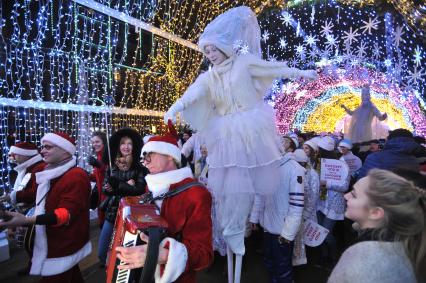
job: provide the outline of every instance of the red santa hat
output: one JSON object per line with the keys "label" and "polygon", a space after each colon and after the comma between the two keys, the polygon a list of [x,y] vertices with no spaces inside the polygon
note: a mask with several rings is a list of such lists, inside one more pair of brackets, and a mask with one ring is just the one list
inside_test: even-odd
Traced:
{"label": "red santa hat", "polygon": [[36,144],[29,142],[19,142],[10,148],[9,153],[18,154],[18,155],[27,156],[33,156],[39,153],[37,148]]}
{"label": "red santa hat", "polygon": [[61,148],[72,155],[74,155],[76,151],[76,144],[75,139],[71,137],[67,134],[62,132],[56,132],[54,133],[49,133],[45,134],[41,140],[41,144],[42,143],[46,141],[51,143]]}
{"label": "red santa hat", "polygon": [[170,156],[174,158],[179,165],[181,164],[181,151],[177,145],[178,137],[177,133],[173,125],[171,120],[168,120],[168,124],[169,132],[166,136],[152,136],[148,141],[143,147],[141,153],[141,157],[144,157],[145,154],[152,152],[158,153]]}

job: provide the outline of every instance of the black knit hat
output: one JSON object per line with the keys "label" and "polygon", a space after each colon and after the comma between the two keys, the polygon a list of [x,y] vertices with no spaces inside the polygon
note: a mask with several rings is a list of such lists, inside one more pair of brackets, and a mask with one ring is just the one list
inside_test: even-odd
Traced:
{"label": "black knit hat", "polygon": [[[143,144],[142,137],[138,132],[133,129],[129,128],[123,128],[113,133],[110,139],[110,145],[111,163],[114,164],[120,146],[120,142],[123,137],[129,137],[132,141],[132,156],[133,160],[132,164],[132,168],[139,165],[139,160],[141,151]],[[103,160],[104,164],[109,164],[108,153],[106,146],[103,156]]]}

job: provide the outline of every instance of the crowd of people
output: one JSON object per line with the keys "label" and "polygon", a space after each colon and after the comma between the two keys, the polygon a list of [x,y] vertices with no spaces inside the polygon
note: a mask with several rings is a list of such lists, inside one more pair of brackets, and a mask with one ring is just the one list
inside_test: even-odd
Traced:
{"label": "crowd of people", "polygon": [[[284,62],[269,62],[261,59],[260,44],[260,30],[255,14],[247,7],[237,7],[226,12],[211,22],[200,37],[199,46],[211,65],[167,111],[164,118],[169,130],[167,134],[142,137],[136,130],[127,128],[117,130],[109,137],[99,131],[92,135],[93,155],[88,161],[93,170],[89,173],[77,167],[75,158],[76,144],[74,139],[65,133],[47,133],[41,140],[41,151],[31,142],[19,142],[10,148],[10,161],[17,163],[18,178],[9,194],[3,195],[0,201],[10,202],[17,212],[6,212],[0,227],[35,226],[33,244],[29,241],[30,262],[27,267],[29,274],[42,276],[41,282],[84,282],[77,263],[92,251],[89,236],[89,207],[98,209],[99,232],[98,255],[101,265],[107,264],[120,201],[123,197],[148,195],[159,213],[168,223],[167,235],[160,244],[155,282],[196,282],[196,272],[212,265],[215,250],[218,256],[227,256],[229,282],[240,283],[242,259],[246,251],[244,240],[252,231],[262,231],[264,263],[272,282],[293,282],[293,267],[311,262],[305,247],[314,247],[320,255],[315,264],[332,272],[328,282],[426,282],[426,227],[425,140],[404,129],[391,130],[386,140],[365,140],[365,133],[370,134],[371,119],[375,116],[381,120],[386,119],[369,100],[369,89],[362,87],[363,104],[356,110],[344,109],[359,121],[350,128],[358,131],[347,136],[341,133],[292,133],[277,135],[272,108],[263,101],[263,95],[276,77],[316,80],[317,71],[289,68]],[[118,247],[116,251],[121,263],[117,269],[143,268],[147,255],[146,245],[132,247]],[[173,126],[179,112],[195,133],[185,131],[180,139]],[[32,215],[19,208],[35,207]],[[149,236],[141,233],[140,238],[149,243]],[[346,248],[342,255],[338,243]],[[97,186],[91,191],[90,180]]]}
{"label": "crowd of people", "polygon": [[[310,262],[332,272],[328,282],[352,282],[357,279],[366,282],[423,282],[426,253],[425,233],[426,199],[426,155],[425,140],[404,129],[395,129],[384,142],[373,140],[363,143],[354,143],[338,134],[292,133],[280,136],[281,156],[278,167],[280,179],[277,190],[267,195],[256,194],[243,233],[262,230],[264,262],[273,282],[293,282],[292,267]],[[10,227],[35,225],[35,236],[30,250],[27,274],[43,275],[42,282],[83,282],[77,263],[91,252],[89,237],[89,213],[90,199],[95,197],[100,235],[98,246],[98,256],[102,266],[106,263],[119,202],[122,197],[143,195],[147,189],[156,196],[197,179],[199,183],[176,199],[162,200],[157,203],[161,213],[171,223],[167,249],[162,245],[160,264],[165,264],[173,259],[173,267],[168,269],[168,282],[194,282],[195,271],[209,266],[213,260],[213,250],[220,256],[226,255],[227,243],[222,234],[214,193],[209,185],[209,156],[204,140],[196,133],[186,132],[187,137],[182,138],[172,135],[146,137],[146,144],[136,130],[126,128],[115,131],[109,139],[111,160],[108,159],[106,135],[97,131],[92,136],[93,155],[87,159],[93,170],[89,173],[75,166],[75,140],[64,133],[47,133],[41,141],[41,150],[32,142],[19,142],[10,148],[10,161],[16,163],[17,178],[10,193],[2,197],[2,201],[8,201],[23,209],[36,205],[34,216],[26,216],[18,212],[10,212],[12,219],[0,225]],[[307,257],[304,239],[304,225],[307,221],[316,223],[329,231],[317,249],[320,256],[314,263]],[[330,160],[341,162],[347,173],[339,185],[325,178],[322,164]],[[144,266],[144,250],[122,248],[118,256],[129,264],[120,268],[134,268]],[[350,223],[344,227],[347,231],[333,231],[336,224]],[[337,243],[348,248],[342,255]],[[96,190],[91,193],[90,180],[95,184]],[[368,151],[358,151],[368,145]],[[181,201],[190,207],[182,207]]]}

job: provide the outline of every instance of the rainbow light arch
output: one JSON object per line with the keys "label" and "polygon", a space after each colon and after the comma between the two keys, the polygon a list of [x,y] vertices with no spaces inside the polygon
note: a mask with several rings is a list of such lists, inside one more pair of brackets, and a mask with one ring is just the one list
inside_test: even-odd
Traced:
{"label": "rainbow light arch", "polygon": [[371,96],[373,102],[381,112],[387,112],[389,117],[386,121],[390,129],[399,128],[405,128],[415,132],[415,134],[426,136],[425,102],[418,94],[411,90],[403,90],[394,83],[389,84],[383,74],[364,68],[358,68],[350,71],[338,69],[331,72],[327,70],[320,73],[318,80],[308,83],[301,81],[290,82],[283,87],[283,91],[278,95],[274,102],[274,107],[276,111],[276,121],[279,133],[285,133],[296,128],[304,132],[312,131],[317,132],[334,132],[337,123],[344,118],[346,114],[339,104],[343,104],[352,110],[360,105],[360,89],[367,82],[366,76],[371,83]]}

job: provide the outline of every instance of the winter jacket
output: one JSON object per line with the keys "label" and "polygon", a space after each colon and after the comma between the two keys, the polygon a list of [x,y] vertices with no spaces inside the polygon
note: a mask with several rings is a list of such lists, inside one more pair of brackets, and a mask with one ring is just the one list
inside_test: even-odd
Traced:
{"label": "winter jacket", "polygon": [[[106,200],[107,204],[103,205],[105,212],[105,219],[114,224],[117,212],[117,211],[121,197],[128,196],[135,196],[142,195],[145,191],[146,184],[145,177],[148,173],[147,169],[139,165],[126,171],[119,170],[115,164],[110,172],[109,169],[105,177],[103,193],[108,196]],[[111,176],[117,177],[119,181],[118,186],[112,187],[112,191],[105,190],[105,185],[110,182]],[[130,185],[126,182],[132,179],[136,182],[134,186]]]}
{"label": "winter jacket", "polygon": [[250,222],[254,223],[258,223],[268,232],[272,234],[279,234],[288,240],[293,241],[299,229],[302,222],[302,217],[304,206],[304,187],[305,169],[299,165],[296,161],[292,159],[290,154],[285,154],[280,163],[280,182],[279,187],[273,195],[264,196],[256,195],[250,218]]}
{"label": "winter jacket", "polygon": [[366,176],[369,170],[375,168],[381,169],[390,170],[397,168],[402,168],[414,170],[419,172],[419,165],[417,160],[415,154],[419,152],[421,146],[415,142],[412,138],[406,137],[396,137],[387,141],[382,151],[373,153],[368,156],[365,161],[359,172],[358,179]]}

